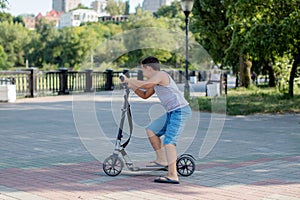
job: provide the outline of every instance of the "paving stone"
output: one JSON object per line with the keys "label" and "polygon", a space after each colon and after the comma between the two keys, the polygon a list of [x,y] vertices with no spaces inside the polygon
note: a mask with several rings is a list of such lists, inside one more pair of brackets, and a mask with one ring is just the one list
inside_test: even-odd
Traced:
{"label": "paving stone", "polygon": [[[120,115],[119,107],[122,103],[122,95],[111,92],[100,92],[94,94],[84,95],[49,97],[40,97],[32,99],[19,99],[13,104],[0,103],[0,200],[25,199],[33,200],[38,199],[63,200],[86,199],[90,200],[133,199],[179,199],[190,200],[201,199],[216,200],[220,199],[271,200],[295,200],[300,199],[300,131],[300,114],[237,116],[225,116],[224,123],[220,135],[208,131],[210,122],[215,116],[209,113],[195,112],[185,131],[181,136],[178,148],[179,153],[189,153],[195,157],[196,169],[193,175],[186,177],[180,176],[180,185],[157,184],[153,182],[154,178],[167,174],[162,171],[132,172],[125,167],[117,177],[109,177],[102,170],[102,161],[112,154]],[[144,101],[133,95],[131,97],[133,118],[135,122],[134,137],[126,150],[133,161],[141,166],[154,158],[154,154],[144,132],[144,128],[150,120],[150,115],[155,115],[159,107],[157,97]],[[206,156],[202,157],[198,155],[204,145],[206,135],[210,138],[211,149]],[[82,114],[82,122],[77,120],[75,110]],[[219,114],[218,121],[223,117]]]}

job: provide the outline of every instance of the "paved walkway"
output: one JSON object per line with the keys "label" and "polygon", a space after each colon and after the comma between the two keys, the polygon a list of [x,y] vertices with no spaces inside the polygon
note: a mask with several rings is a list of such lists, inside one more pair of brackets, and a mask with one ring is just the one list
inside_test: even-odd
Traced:
{"label": "paved walkway", "polygon": [[[154,183],[152,179],[166,172],[131,172],[125,167],[119,176],[113,177],[106,176],[102,169],[102,161],[112,153],[114,139],[117,132],[122,97],[119,93],[102,92],[95,95],[48,97],[44,97],[32,99],[20,99],[15,103],[0,103],[0,200],[11,200],[15,199],[32,200],[52,199],[56,200],[71,199],[107,200],[116,199],[201,199],[208,200],[215,199],[292,200],[300,200],[300,115],[268,115],[242,116],[228,116],[194,112],[185,132],[180,138],[179,153],[190,152],[196,159],[196,171],[190,177],[180,177],[180,185],[170,185]],[[144,165],[149,159],[153,159],[151,148],[143,130],[152,117],[156,117],[162,110],[155,98],[144,102],[132,95],[131,104],[135,127],[135,135],[128,148],[128,155],[139,165]]]}

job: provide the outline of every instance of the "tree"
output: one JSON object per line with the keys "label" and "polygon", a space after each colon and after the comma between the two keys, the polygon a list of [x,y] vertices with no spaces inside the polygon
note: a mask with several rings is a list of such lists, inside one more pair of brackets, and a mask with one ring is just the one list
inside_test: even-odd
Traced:
{"label": "tree", "polygon": [[0,22],[7,21],[7,20],[10,21],[12,20],[12,16],[9,14],[4,12],[4,10],[8,8],[8,0],[0,0]]}
{"label": "tree", "polygon": [[99,67],[103,66],[103,64],[115,59],[113,56],[116,52],[117,51],[121,49],[124,49],[122,44],[118,41],[114,43],[109,46],[107,45],[110,38],[117,34],[121,33],[122,29],[121,25],[116,24],[112,23],[105,24],[99,23],[94,23],[87,28],[86,31],[87,36],[89,37],[89,30],[93,31],[95,34],[95,39],[90,38],[91,44],[91,53],[94,55],[88,55],[93,57],[94,66],[98,68]]}
{"label": "tree", "polygon": [[78,5],[76,9],[88,9],[90,8],[86,6],[81,3],[79,4]]}
{"label": "tree", "polygon": [[0,45],[0,70],[4,70],[7,69],[7,65],[8,67],[7,62],[7,56],[3,47]]}
{"label": "tree", "polygon": [[54,26],[54,25],[47,23],[44,20],[40,20],[36,25],[36,29],[31,35],[32,40],[30,44],[28,45],[27,49],[30,49],[28,56],[28,58],[30,66],[41,68],[47,63],[52,64],[56,63],[55,58],[54,60],[55,55],[59,55],[60,53],[60,47],[58,39],[59,37],[59,32]]}
{"label": "tree", "polygon": [[91,54],[97,44],[97,34],[92,28],[88,28],[84,27],[77,27],[65,28],[60,31],[60,35],[56,42],[56,51],[53,55],[53,60],[54,58],[56,64],[60,67],[64,67],[73,69],[77,69],[81,67],[81,64],[83,64]]}
{"label": "tree", "polygon": [[239,77],[240,85],[249,88],[251,81],[251,66],[252,68],[251,54],[249,54],[248,49],[244,48],[246,41],[245,36],[249,30],[251,26],[247,20],[241,22],[238,16],[237,9],[240,9],[237,5],[237,0],[228,0],[226,8],[226,15],[228,22],[228,26],[225,28],[232,31],[232,36],[230,42],[230,46],[226,49],[225,56],[226,61],[234,61],[238,57],[239,67],[238,71],[239,73]]}
{"label": "tree", "polygon": [[[239,40],[243,40],[243,46],[242,51],[250,53],[252,57],[256,58],[263,61],[274,64],[276,61],[276,57],[282,57],[285,55],[291,55],[292,68],[290,73],[289,84],[289,95],[293,96],[294,79],[296,75],[297,68],[300,62],[300,5],[298,0],[284,0],[280,1],[266,0],[252,0],[251,4],[246,0],[237,0],[235,5],[231,7],[230,14],[231,19],[234,19],[235,25],[238,25],[246,30],[243,34],[237,35]],[[268,74],[272,76],[272,73]]]}
{"label": "tree", "polygon": [[17,17],[13,17],[13,23],[19,23],[23,25],[25,28],[25,24],[23,19],[22,16],[15,16]]}
{"label": "tree", "polygon": [[203,0],[199,1],[195,1],[193,12],[192,31],[196,36],[197,41],[207,50],[209,54],[213,59],[215,63],[221,63],[221,68],[225,68],[227,66],[234,66],[233,71],[239,72],[240,78],[240,85],[246,87],[250,86],[250,71],[252,64],[249,59],[249,55],[247,52],[243,52],[241,48],[243,41],[237,39],[240,39],[239,35],[243,35],[245,30],[238,26],[233,26],[229,23],[235,23],[235,14],[229,15],[233,18],[228,17],[228,11],[234,3],[235,0]]}
{"label": "tree", "polygon": [[158,9],[156,13],[153,14],[157,17],[166,17],[170,19],[175,18],[179,18],[184,19],[184,15],[182,11],[181,6],[179,1],[173,1],[170,6],[164,5]]}
{"label": "tree", "polygon": [[[300,15],[300,11],[299,4],[294,4],[294,5],[298,5],[298,10],[292,10],[288,18],[284,18],[282,24],[281,28],[283,33],[289,33],[289,37],[286,38],[287,42],[288,40],[290,45],[286,44],[285,49],[286,47],[287,52],[291,54],[293,58],[293,62],[289,80],[289,94],[292,98],[294,95],[294,80],[297,75],[297,68],[299,67],[300,63]],[[293,6],[290,8],[294,8],[297,6],[293,7]],[[292,1],[294,2],[296,3],[296,1]]]}
{"label": "tree", "polygon": [[22,26],[22,24],[15,24],[11,22],[1,22],[0,25],[0,44],[4,49],[7,56],[7,61],[8,67],[11,67],[24,66],[25,62],[25,57],[24,59],[25,51],[25,47],[30,43],[30,39],[28,35],[29,31],[29,30]]}
{"label": "tree", "polygon": [[0,22],[5,22],[3,21],[9,22],[13,22],[14,20],[14,18],[10,13],[0,12]]}
{"label": "tree", "polygon": [[2,9],[2,10],[7,8],[8,6],[8,0],[0,0],[0,9]]}
{"label": "tree", "polygon": [[126,0],[125,3],[125,13],[123,14],[128,15],[129,15],[130,11],[130,9],[129,0]]}
{"label": "tree", "polygon": [[80,48],[80,37],[78,33],[72,28],[65,28],[60,31],[60,36],[53,41],[56,45],[56,51],[53,55],[53,59],[55,60],[55,64],[58,64],[59,67],[72,68],[76,67],[76,65],[81,62],[79,61],[84,53]]}
{"label": "tree", "polygon": [[107,3],[106,10],[110,15],[111,16],[121,15],[125,14],[126,10],[126,3],[120,0],[114,1],[116,0],[108,0]]}
{"label": "tree", "polygon": [[[171,61],[174,54],[174,52],[169,51],[171,45],[176,46],[177,40],[167,31],[178,32],[182,32],[183,34],[180,24],[182,24],[178,18],[170,19],[165,17],[161,17],[157,18],[153,16],[151,12],[141,10],[137,9],[137,11],[134,15],[130,15],[127,21],[123,25],[123,29],[125,32],[125,39],[123,41],[127,50],[132,51],[128,56],[132,62],[136,64],[140,62],[140,59],[148,55],[152,55],[158,57],[162,63]],[[132,68],[136,65],[131,64]],[[125,31],[129,31],[128,35]],[[136,60],[131,60],[135,58]],[[130,33],[134,32],[134,34]]]}
{"label": "tree", "polygon": [[226,15],[228,4],[228,0],[203,0],[199,1],[195,1],[194,5],[193,14],[191,18],[191,30],[195,35],[196,39],[208,52],[213,59],[215,63],[220,63],[221,67],[230,66],[238,66],[238,54],[234,53],[230,59],[226,59],[226,51],[230,46],[231,42],[230,38],[232,37],[233,32],[231,29],[227,29],[228,24],[229,26],[229,21]]}

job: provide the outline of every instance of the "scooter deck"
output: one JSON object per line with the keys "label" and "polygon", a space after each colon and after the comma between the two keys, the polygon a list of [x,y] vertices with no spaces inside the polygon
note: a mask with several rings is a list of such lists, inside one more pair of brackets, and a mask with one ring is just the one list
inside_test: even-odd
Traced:
{"label": "scooter deck", "polygon": [[168,167],[133,167],[129,168],[129,170],[134,171],[168,171]]}

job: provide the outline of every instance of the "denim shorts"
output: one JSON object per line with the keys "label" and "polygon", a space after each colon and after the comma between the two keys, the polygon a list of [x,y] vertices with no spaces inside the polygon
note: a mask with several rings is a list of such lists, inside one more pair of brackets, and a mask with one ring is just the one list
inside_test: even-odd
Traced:
{"label": "denim shorts", "polygon": [[186,107],[179,108],[173,111],[169,112],[166,113],[155,120],[151,122],[151,124],[146,128],[152,131],[159,137],[163,136],[164,134],[164,139],[163,144],[172,144],[176,145],[177,139],[183,130],[187,121],[191,116],[191,110],[190,106],[184,106]]}

